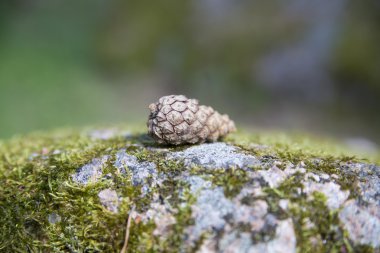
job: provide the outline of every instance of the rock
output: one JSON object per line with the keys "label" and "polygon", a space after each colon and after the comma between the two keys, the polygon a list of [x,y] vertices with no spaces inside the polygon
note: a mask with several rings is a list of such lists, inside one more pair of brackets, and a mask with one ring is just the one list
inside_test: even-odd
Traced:
{"label": "rock", "polygon": [[49,223],[54,224],[55,224],[61,221],[61,217],[56,213],[52,213],[48,215],[48,219]]}
{"label": "rock", "polygon": [[268,170],[262,170],[258,171],[258,172],[263,179],[268,183],[269,187],[277,187],[287,178],[286,173],[274,166]]}
{"label": "rock", "polygon": [[200,237],[203,233],[214,230],[218,231],[223,230],[227,222],[225,218],[229,215],[233,215],[235,208],[234,204],[224,196],[223,189],[219,187],[215,189],[206,189],[201,191],[197,199],[197,203],[192,206],[192,217],[195,223],[194,225],[187,228],[185,232],[187,235],[187,241],[191,243],[195,243]]}
{"label": "rock", "polygon": [[76,183],[85,185],[89,183],[93,183],[97,182],[99,178],[101,178],[102,174],[102,170],[109,158],[109,156],[107,155],[100,158],[95,158],[91,160],[91,162],[78,169],[75,174],[72,175],[72,178]]}
{"label": "rock", "polygon": [[312,181],[305,181],[303,184],[303,190],[307,195],[311,196],[313,192],[318,192],[322,193],[327,197],[327,201],[326,203],[327,207],[331,210],[335,210],[339,208],[347,199],[349,195],[349,192],[340,190],[340,186],[335,183],[331,182],[325,183],[316,183]]}
{"label": "rock", "polygon": [[287,219],[279,222],[276,229],[276,233],[274,239],[268,242],[264,243],[259,243],[250,248],[248,252],[253,253],[279,253],[286,252],[291,253],[296,252],[296,239],[294,231],[293,224],[291,219]]}
{"label": "rock", "polygon": [[209,169],[218,168],[222,168],[235,167],[244,168],[251,167],[255,165],[259,164],[259,162],[254,156],[250,155],[243,154],[242,152],[239,152],[239,148],[219,142],[220,143],[214,143],[198,145],[188,148],[186,150],[178,152],[173,152],[168,154],[168,159],[175,159],[184,161],[185,166],[201,166]]}
{"label": "rock", "polygon": [[[139,162],[135,156],[127,154],[124,150],[120,150],[116,155],[114,165],[122,174],[126,174],[127,170],[131,173],[132,177],[131,178],[134,186],[138,186],[138,185],[142,186],[142,193],[145,194],[150,191],[149,188],[156,185],[160,183],[159,182],[158,176],[155,163],[149,162]],[[149,179],[152,181],[148,184]]]}
{"label": "rock", "polygon": [[190,192],[193,194],[198,194],[200,190],[204,189],[208,189],[211,188],[213,182],[207,181],[198,176],[187,176],[187,177],[182,175],[182,178],[183,177],[185,182],[189,183],[190,187]]}
{"label": "rock", "polygon": [[287,145],[284,151],[265,144],[233,141],[182,147],[156,146],[142,135],[132,135],[127,138],[95,138],[86,132],[83,138],[88,138],[88,143],[67,137],[63,143],[57,144],[49,138],[35,149],[22,147],[16,153],[18,141],[10,152],[0,145],[0,171],[0,226],[0,246],[7,252],[44,251],[50,252],[59,251],[119,251],[124,242],[127,220],[131,220],[128,248],[132,252],[306,252],[312,248],[317,252],[345,252],[380,251],[380,166],[353,160],[301,154],[291,151]]}
{"label": "rock", "polygon": [[350,239],[359,244],[368,244],[376,248],[380,246],[380,209],[378,205],[377,206],[372,204],[367,206],[360,205],[356,200],[350,200],[345,203],[344,208],[340,211],[339,216],[346,230],[348,231]]}
{"label": "rock", "polygon": [[280,201],[279,199],[279,205],[283,210],[287,210],[289,206],[289,200],[285,199],[281,199]]}
{"label": "rock", "polygon": [[357,182],[361,193],[360,196],[364,201],[368,203],[372,203],[378,205],[380,204],[380,166],[370,165],[372,164],[356,163],[347,163],[342,166],[343,171],[347,175],[353,175],[357,178]]}
{"label": "rock", "polygon": [[118,212],[119,200],[117,193],[115,190],[107,189],[103,189],[105,190],[100,191],[98,195],[99,199],[101,203],[104,207],[111,212],[117,213]]}
{"label": "rock", "polygon": [[168,236],[170,231],[170,227],[176,223],[175,214],[178,210],[173,209],[168,202],[160,203],[159,196],[155,195],[150,205],[148,211],[139,213],[135,211],[132,215],[134,220],[140,220],[144,223],[154,222],[155,226],[153,233],[154,235],[163,237]]}

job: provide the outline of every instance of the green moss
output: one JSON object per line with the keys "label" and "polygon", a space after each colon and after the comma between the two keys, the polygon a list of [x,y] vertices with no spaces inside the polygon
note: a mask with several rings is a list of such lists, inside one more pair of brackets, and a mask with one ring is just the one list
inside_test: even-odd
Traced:
{"label": "green moss", "polygon": [[[193,222],[191,218],[191,204],[196,200],[186,190],[184,195],[179,194],[180,189],[187,189],[186,184],[175,179],[185,168],[183,163],[165,159],[162,153],[144,148],[144,145],[156,146],[146,135],[132,129],[132,135],[127,138],[117,136],[107,140],[92,139],[84,129],[80,131],[70,129],[48,133],[34,133],[26,136],[16,137],[0,144],[0,252],[37,252],[41,251],[54,252],[70,251],[79,252],[110,252],[123,246],[128,214],[134,204],[138,211],[147,209],[155,193],[168,201],[175,210],[176,223],[166,238],[152,236],[155,226],[153,222],[143,223],[132,222],[129,247],[132,252],[152,252],[165,249],[165,252],[177,252],[183,242],[183,230]],[[263,199],[268,203],[270,211],[280,218],[292,217],[296,225],[297,241],[302,252],[310,252],[314,246],[309,243],[312,236],[319,233],[321,240],[337,241],[336,244],[317,244],[315,252],[334,251],[343,248],[349,251],[358,249],[349,244],[344,231],[338,221],[336,213],[326,213],[325,199],[323,195],[314,194],[314,199],[300,198],[296,192],[297,187],[302,188],[300,175],[296,174],[289,178],[277,189],[266,188]],[[262,160],[296,164],[301,161],[305,162],[308,171],[322,171],[339,176],[339,184],[355,193],[355,188],[350,177],[340,177],[339,163],[347,160],[360,159],[351,157],[352,153],[329,147],[324,143],[307,141],[280,134],[256,134],[238,133],[229,137],[225,141],[241,147],[247,154],[252,154]],[[142,161],[150,161],[156,163],[158,172],[168,175],[161,187],[154,188],[148,195],[141,197],[141,188],[132,185],[130,178],[115,170],[112,164],[116,153],[122,148]],[[221,169],[210,172],[195,166],[189,172],[193,174],[205,176],[216,186],[222,186],[227,197],[234,197],[249,180],[244,170],[234,169]],[[112,177],[87,186],[80,186],[72,182],[70,175],[93,159],[109,154],[112,158],[104,169],[104,173],[110,173]],[[112,188],[123,197],[117,214],[107,211],[100,203],[97,194],[104,188]],[[289,199],[293,205],[288,212],[278,208],[279,199]],[[61,220],[54,224],[49,223],[48,216],[53,213],[60,216]],[[316,225],[311,229],[303,228],[307,217]],[[172,151],[182,150],[186,147],[166,147]],[[373,162],[378,162],[377,158],[366,158]],[[359,248],[364,252],[368,249],[363,246]],[[246,199],[247,203],[252,200]]]}
{"label": "green moss", "polygon": [[[334,211],[330,211],[326,205],[326,196],[322,193],[314,192],[310,198],[305,194],[299,194],[298,191],[304,189],[301,182],[304,177],[297,173],[287,179],[277,188],[264,188],[265,195],[254,199],[264,199],[268,204],[270,213],[274,214],[279,218],[285,219],[291,217],[293,221],[297,239],[297,248],[299,252],[311,252],[315,253],[332,252],[373,252],[373,248],[362,246],[354,246],[348,239],[348,235],[339,220],[338,214],[338,210]],[[285,211],[280,208],[278,203],[282,199],[290,200],[289,209]]]}
{"label": "green moss", "polygon": [[[342,236],[343,231],[339,226],[339,222],[336,213],[330,213],[325,205],[326,201],[324,194],[314,193],[312,199],[308,198],[305,194],[299,195],[298,191],[303,188],[301,183],[302,177],[301,175],[297,173],[284,181],[279,188],[265,188],[264,191],[265,195],[258,198],[264,199],[268,204],[269,208],[269,212],[275,214],[276,217],[285,219],[291,217],[293,221],[297,239],[297,243],[299,252],[340,252],[339,250],[343,244],[343,239],[346,238]],[[282,210],[278,204],[281,199],[286,199],[290,201],[289,208],[288,210]],[[325,239],[327,243],[322,243]],[[314,241],[314,244],[310,243]]]}
{"label": "green moss", "polygon": [[247,175],[247,172],[243,170],[235,168],[230,168],[228,169],[217,169],[212,171],[211,174],[211,181],[215,186],[219,186],[223,187],[225,196],[229,198],[231,198],[237,195],[245,184],[247,184],[250,179]]}
{"label": "green moss", "polygon": [[[331,157],[343,160],[349,160],[364,161],[372,163],[380,164],[380,152],[371,155],[365,154],[360,154],[354,151],[335,140],[312,135],[278,132],[256,131],[254,129],[249,132],[245,131],[241,131],[227,138],[226,140],[236,144],[246,150],[260,156],[265,155],[274,155],[295,163],[302,160],[307,160],[318,157],[319,158]],[[251,145],[253,143],[256,145]]]}

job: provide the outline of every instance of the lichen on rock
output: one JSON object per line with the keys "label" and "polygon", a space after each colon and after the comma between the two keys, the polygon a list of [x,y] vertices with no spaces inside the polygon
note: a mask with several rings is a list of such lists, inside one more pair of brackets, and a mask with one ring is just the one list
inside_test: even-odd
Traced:
{"label": "lichen on rock", "polygon": [[376,248],[380,247],[380,241],[379,237],[380,233],[380,210],[378,204],[377,206],[372,204],[368,206],[360,205],[356,200],[351,200],[346,202],[342,210],[340,211],[339,216],[345,228],[348,232],[350,239],[359,244],[368,244]]}
{"label": "lichen on rock", "polygon": [[98,195],[100,201],[103,206],[108,210],[112,212],[118,212],[119,200],[117,193],[115,190],[109,189],[108,188],[99,192]]}
{"label": "lichen on rock", "polygon": [[[128,170],[131,174],[132,185],[136,186],[141,185],[144,193],[150,192],[150,187],[156,186],[159,182],[158,174],[155,163],[150,162],[146,161],[140,162],[138,160],[135,156],[127,154],[124,150],[120,150],[116,155],[114,166],[116,168],[123,174],[126,174]],[[151,181],[148,185],[147,182],[149,180]]]}
{"label": "lichen on rock", "polygon": [[77,183],[85,185],[89,183],[95,183],[102,175],[102,170],[105,164],[109,158],[107,155],[100,158],[95,158],[89,163],[78,169],[76,173],[72,175],[72,179]]}
{"label": "lichen on rock", "polygon": [[104,130],[91,135],[86,132],[73,132],[24,137],[0,144],[0,251],[9,252],[110,252],[119,251],[124,243],[127,219],[131,219],[128,247],[131,252],[380,252],[380,166],[357,159],[332,153],[322,154],[305,147],[294,149],[287,143],[252,140],[248,137],[236,135],[225,142],[207,143],[193,146],[177,147],[159,147],[142,134],[122,135],[126,130],[118,132]]}
{"label": "lichen on rock", "polygon": [[217,142],[219,143],[208,143],[187,148],[183,151],[169,153],[167,156],[168,159],[175,159],[184,161],[185,166],[201,166],[207,168],[224,168],[233,167],[246,168],[258,164],[258,160],[254,156],[245,154],[241,152],[239,152],[239,148],[229,145],[225,143]]}

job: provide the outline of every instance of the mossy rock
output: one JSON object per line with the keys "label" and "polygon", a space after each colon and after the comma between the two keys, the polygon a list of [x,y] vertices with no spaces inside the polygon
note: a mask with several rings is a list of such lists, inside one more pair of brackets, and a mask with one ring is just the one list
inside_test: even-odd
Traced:
{"label": "mossy rock", "polygon": [[14,138],[0,144],[0,252],[120,252],[125,242],[125,234],[129,231],[128,252],[370,252],[380,252],[380,169],[377,158],[362,160],[346,150],[341,151],[336,145],[300,136],[268,133],[249,134],[243,133],[234,134],[221,142],[179,147],[159,146],[143,133],[120,127],[103,130],[68,130],[34,134]]}

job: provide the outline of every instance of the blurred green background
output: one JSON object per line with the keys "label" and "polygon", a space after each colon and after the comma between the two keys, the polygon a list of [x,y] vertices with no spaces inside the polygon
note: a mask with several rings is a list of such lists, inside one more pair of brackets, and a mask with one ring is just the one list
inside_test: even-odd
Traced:
{"label": "blurred green background", "polygon": [[15,134],[58,127],[100,124],[144,122],[148,114],[147,105],[165,94],[185,94],[226,113],[238,122],[238,126],[305,131],[340,138],[373,147],[380,142],[380,2],[376,0],[307,0],[246,1],[210,0],[176,1],[113,0],[1,0],[0,5],[0,138],[8,138]]}

